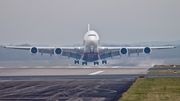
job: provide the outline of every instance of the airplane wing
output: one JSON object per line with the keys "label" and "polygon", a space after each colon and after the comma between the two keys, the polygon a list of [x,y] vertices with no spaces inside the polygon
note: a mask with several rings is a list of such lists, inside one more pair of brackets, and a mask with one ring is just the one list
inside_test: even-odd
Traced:
{"label": "airplane wing", "polygon": [[161,46],[159,47],[99,47],[100,60],[101,59],[103,59],[111,57],[111,58],[115,56],[119,56],[128,54],[130,57],[130,54],[136,53],[138,56],[140,52],[141,53],[149,54],[153,51],[151,50],[164,49],[172,49],[177,47],[173,46]]}
{"label": "airplane wing", "polygon": [[70,58],[80,59],[82,57],[84,49],[83,47],[32,47],[16,46],[4,46],[4,48],[11,49],[27,50],[29,50],[31,54],[37,55],[35,54],[40,53],[41,53],[41,55],[45,54],[43,53],[50,54],[51,57],[54,53],[54,55],[58,55],[67,56],[68,58],[72,57]]}

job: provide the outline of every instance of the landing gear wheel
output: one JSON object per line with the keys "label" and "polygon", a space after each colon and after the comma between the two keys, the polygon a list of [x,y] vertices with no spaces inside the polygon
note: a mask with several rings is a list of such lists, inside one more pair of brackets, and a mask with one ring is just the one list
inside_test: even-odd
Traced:
{"label": "landing gear wheel", "polygon": [[99,65],[99,62],[94,62],[94,65]]}
{"label": "landing gear wheel", "polygon": [[82,65],[87,65],[87,62],[82,62]]}
{"label": "landing gear wheel", "polygon": [[75,64],[79,64],[79,60],[75,60],[74,63]]}
{"label": "landing gear wheel", "polygon": [[102,64],[107,64],[107,60],[102,60]]}

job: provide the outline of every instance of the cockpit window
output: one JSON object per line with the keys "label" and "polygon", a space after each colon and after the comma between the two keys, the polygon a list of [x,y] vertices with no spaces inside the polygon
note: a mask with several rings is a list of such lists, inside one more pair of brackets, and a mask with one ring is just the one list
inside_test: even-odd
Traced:
{"label": "cockpit window", "polygon": [[97,36],[94,34],[90,34],[87,36]]}

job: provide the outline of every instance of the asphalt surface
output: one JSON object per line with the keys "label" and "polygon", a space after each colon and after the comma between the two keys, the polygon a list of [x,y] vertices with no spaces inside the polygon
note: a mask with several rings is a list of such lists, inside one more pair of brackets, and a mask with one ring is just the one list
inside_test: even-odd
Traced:
{"label": "asphalt surface", "polygon": [[180,76],[179,74],[168,74],[162,75],[150,74],[146,74],[150,67],[144,66],[137,67],[131,66],[75,66],[26,66],[10,67],[0,66],[0,101],[116,101],[132,84],[138,77],[146,77],[169,76]]}
{"label": "asphalt surface", "polygon": [[81,80],[75,79],[77,80],[71,79],[58,80],[52,81],[51,80],[41,81],[0,81],[0,101],[116,101],[121,95],[124,92],[128,89],[135,80],[134,78],[128,78],[126,79],[100,79],[102,80],[91,79],[85,80],[87,79],[79,79]]}

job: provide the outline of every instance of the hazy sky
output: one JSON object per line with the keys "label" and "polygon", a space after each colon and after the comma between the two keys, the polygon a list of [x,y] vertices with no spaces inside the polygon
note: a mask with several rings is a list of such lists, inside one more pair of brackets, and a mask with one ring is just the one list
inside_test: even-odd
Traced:
{"label": "hazy sky", "polygon": [[0,45],[17,44],[27,43],[34,44],[44,44],[56,46],[76,44],[77,43],[82,43],[84,35],[87,31],[87,24],[90,23],[92,29],[98,33],[100,37],[100,41],[104,43],[115,43],[119,44],[126,43],[133,43],[147,41],[165,41],[180,40],[180,0],[0,0]]}

